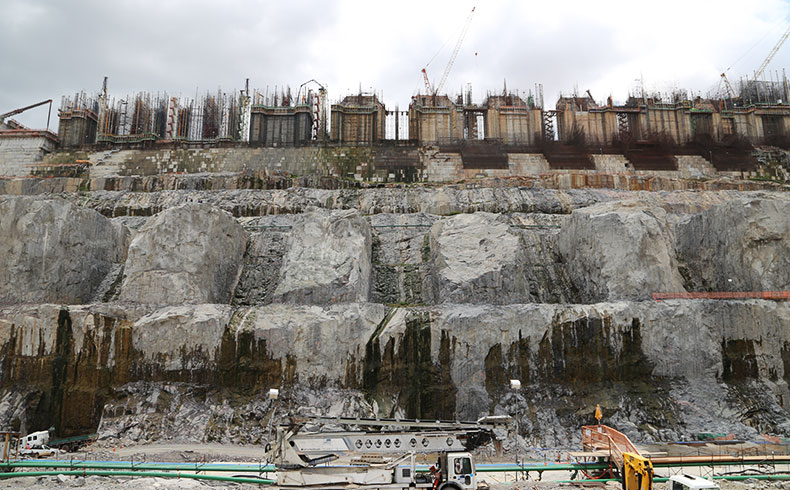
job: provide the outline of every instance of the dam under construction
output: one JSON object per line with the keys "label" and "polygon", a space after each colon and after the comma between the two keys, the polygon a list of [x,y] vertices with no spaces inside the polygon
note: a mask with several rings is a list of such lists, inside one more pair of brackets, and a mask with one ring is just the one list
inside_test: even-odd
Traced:
{"label": "dam under construction", "polygon": [[[313,79],[293,90],[289,87],[253,89],[247,80],[243,89],[187,97],[145,92],[115,98],[108,92],[106,79],[99,93],[64,96],[57,111],[58,131],[28,129],[10,119],[0,131],[0,176],[85,177],[90,175],[191,173],[240,170],[319,174],[358,181],[391,182],[451,181],[479,177],[511,177],[557,173],[650,175],[689,178],[735,177],[746,178],[782,178],[758,164],[755,145],[790,149],[790,115],[787,78],[776,80],[741,80],[734,91],[691,97],[685,89],[666,93],[632,92],[623,104],[595,100],[591,94],[560,96],[552,108],[544,105],[542,85],[536,84],[533,89],[490,92],[481,100],[473,100],[471,89],[458,95],[414,94],[406,110],[387,106],[375,92],[349,95],[330,103],[328,90]],[[132,150],[147,151],[149,165],[134,165],[114,153]],[[235,166],[204,155],[224,153],[234,153]]]}
{"label": "dam under construction", "polygon": [[[508,489],[525,481],[551,489],[569,482],[603,484],[623,476],[623,454],[586,445],[583,430],[600,404],[614,436],[631,438],[656,467],[656,482],[690,474],[714,478],[726,490],[736,481],[786,479],[790,473],[790,331],[790,164],[787,83],[742,81],[738,96],[700,98],[679,91],[668,94],[633,93],[622,105],[584,95],[559,96],[553,108],[545,108],[540,89],[493,92],[476,102],[469,91],[459,95],[416,94],[406,110],[388,109],[377,93],[355,93],[329,103],[329,91],[313,80],[297,89],[219,91],[189,98],[143,93],[114,99],[107,90],[62,98],[57,132],[25,128],[6,116],[0,134],[0,340],[0,427],[9,438],[49,431],[73,451],[45,461],[7,460],[0,478],[41,477],[44,485],[67,481],[108,489],[138,475],[141,487],[175,477],[238,484],[275,485],[292,467],[273,468],[265,457],[290,421],[318,417],[332,430],[363,424],[375,426],[369,439],[358,439],[356,467],[374,467],[378,475],[405,469],[370,454],[382,448],[454,443],[447,420],[466,420],[464,431],[494,418],[498,437],[463,456],[480,462],[474,473]],[[324,448],[294,443],[312,471],[331,471]],[[397,440],[380,431],[384,424],[434,429]],[[408,470],[424,480],[432,462],[412,457]]]}

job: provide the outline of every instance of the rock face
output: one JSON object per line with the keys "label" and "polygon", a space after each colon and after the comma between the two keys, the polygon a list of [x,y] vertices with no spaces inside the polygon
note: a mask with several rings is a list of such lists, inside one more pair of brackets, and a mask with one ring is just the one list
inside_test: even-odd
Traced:
{"label": "rock face", "polygon": [[462,214],[436,222],[431,231],[431,249],[433,254],[435,290],[441,302],[462,303],[466,302],[504,304],[523,301],[528,295],[528,284],[519,266],[523,248],[518,236],[510,231],[510,220],[505,216],[479,212],[472,214]]}
{"label": "rock face", "polygon": [[274,302],[307,303],[317,304],[356,301],[366,301],[369,295],[371,267],[371,236],[369,223],[354,210],[348,211],[325,212],[319,211],[302,216],[294,222],[288,246],[288,250],[282,265],[279,283],[274,293]]}
{"label": "rock face", "polygon": [[[115,217],[110,221],[79,207],[52,200],[0,201],[6,250],[5,275],[40,261],[15,241],[20,230],[27,230],[28,243],[59,243],[57,250],[75,264],[109,263],[109,271],[123,263],[124,271],[67,283],[72,292],[83,286],[86,294],[62,301],[36,293],[56,290],[22,274],[0,310],[0,426],[33,430],[55,426],[61,436],[100,432],[107,436],[263,443],[268,425],[289,410],[306,413],[472,420],[484,414],[514,414],[523,440],[574,446],[580,424],[588,422],[596,403],[602,404],[608,422],[640,441],[686,437],[702,431],[731,432],[746,438],[763,432],[790,436],[790,332],[790,303],[761,300],[715,301],[645,301],[652,291],[723,289],[719,277],[733,277],[732,289],[787,289],[788,281],[787,198],[781,194],[616,192],[603,190],[561,192],[510,187],[477,189],[470,188],[290,189],[286,191],[164,191],[121,195],[101,191],[69,199]],[[135,230],[128,254],[123,238],[109,244],[118,255],[112,260],[91,247],[103,243],[85,222],[113,230]],[[276,387],[283,393],[279,409],[265,399],[266,390]],[[85,238],[53,241],[53,227]],[[182,205],[197,194],[212,204]],[[522,391],[508,390],[509,378],[522,380]],[[51,272],[71,277],[75,266]]]}
{"label": "rock face", "polygon": [[[790,434],[790,417],[780,403],[789,396],[790,371],[784,366],[790,349],[790,304],[758,300],[728,302],[705,301],[624,302],[587,305],[444,305],[429,307],[393,308],[367,303],[347,303],[328,307],[286,304],[234,309],[225,305],[126,309],[104,305],[78,306],[65,310],[53,305],[16,307],[0,310],[1,382],[6,389],[0,397],[0,423],[13,427],[15,418],[31,426],[48,423],[78,432],[95,428],[103,416],[103,427],[146,434],[153,430],[145,420],[159,420],[175,427],[185,427],[185,421],[167,417],[197,417],[190,436],[202,440],[256,424],[245,416],[230,416],[248,409],[261,410],[259,421],[271,416],[259,402],[268,388],[280,387],[286,399],[296,400],[308,393],[339,396],[325,401],[333,406],[347,398],[367,398],[374,415],[471,419],[488,413],[516,415],[524,435],[553,444],[568,443],[600,402],[609,421],[638,440],[667,439],[716,428],[751,438],[762,432]],[[520,379],[526,388],[517,393],[508,389],[508,379]],[[27,404],[26,412],[15,409],[20,400]],[[224,402],[220,390],[234,394]],[[164,388],[139,383],[166,383]]]}
{"label": "rock face", "polygon": [[4,198],[0,203],[0,271],[0,303],[22,303],[47,302],[71,304],[89,302],[102,281],[114,265],[124,261],[129,238],[128,230],[91,210],[78,207],[66,201],[58,199],[37,200],[32,198]]}
{"label": "rock face", "polygon": [[229,303],[234,288],[238,279],[246,242],[244,230],[231,215],[209,205],[197,204],[189,204],[169,209],[155,216],[139,229],[130,246],[120,296],[121,301],[162,304],[205,303]]}
{"label": "rock face", "polygon": [[783,200],[751,199],[738,199],[692,216],[685,222],[678,225],[677,236],[677,246],[685,277],[690,288],[703,291],[768,291],[790,289],[790,202]]}
{"label": "rock face", "polygon": [[625,299],[649,299],[652,292],[671,292],[684,291],[682,279],[678,271],[673,242],[665,211],[660,208],[649,207],[645,204],[633,201],[600,204],[573,211],[570,220],[560,233],[560,252],[567,265],[570,276],[578,288],[582,302],[614,301]]}

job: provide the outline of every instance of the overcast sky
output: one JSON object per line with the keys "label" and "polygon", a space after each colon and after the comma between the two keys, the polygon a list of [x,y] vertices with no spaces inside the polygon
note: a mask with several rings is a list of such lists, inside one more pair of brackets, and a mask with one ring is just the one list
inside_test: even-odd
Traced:
{"label": "overcast sky", "polygon": [[[377,91],[388,108],[407,108],[411,95],[423,86],[420,70],[438,50],[439,54],[426,68],[434,84],[439,81],[470,10],[477,5],[470,27],[445,86],[453,94],[471,82],[475,99],[480,102],[487,91],[501,91],[505,80],[509,90],[527,91],[543,83],[546,105],[553,107],[558,94],[590,91],[600,103],[610,94],[620,102],[643,81],[647,89],[664,91],[677,87],[703,93],[718,86],[720,73],[726,69],[733,82],[756,69],[782,36],[790,21],[790,0],[665,0],[653,2],[607,0],[589,1],[394,1],[354,0],[206,1],[136,0],[69,1],[0,0],[0,113],[50,98],[59,106],[61,96],[81,91],[98,92],[104,75],[109,77],[109,93],[119,98],[142,90],[194,96],[195,90],[240,89],[249,77],[252,89],[288,85],[295,91],[301,83],[313,78],[328,86],[330,102],[360,89]],[[39,108],[14,117],[25,125],[42,128],[46,123],[46,108]],[[790,40],[768,65],[771,71],[790,67]],[[55,110],[51,127],[57,129]]]}

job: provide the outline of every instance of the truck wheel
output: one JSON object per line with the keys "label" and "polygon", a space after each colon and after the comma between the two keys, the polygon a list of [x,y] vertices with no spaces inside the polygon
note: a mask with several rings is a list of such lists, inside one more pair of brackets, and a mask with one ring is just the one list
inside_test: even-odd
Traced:
{"label": "truck wheel", "polygon": [[460,486],[453,482],[445,482],[439,486],[438,490],[461,490]]}

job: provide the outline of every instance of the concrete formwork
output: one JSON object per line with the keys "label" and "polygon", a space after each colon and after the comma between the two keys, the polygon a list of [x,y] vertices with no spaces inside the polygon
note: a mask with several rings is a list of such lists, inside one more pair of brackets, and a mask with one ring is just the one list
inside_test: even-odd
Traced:
{"label": "concrete formwork", "polygon": [[446,96],[434,96],[418,95],[413,97],[409,107],[409,125],[410,137],[422,145],[461,140],[464,136],[463,107],[455,104]]}
{"label": "concrete formwork", "polygon": [[78,147],[84,144],[92,144],[96,142],[97,121],[98,121],[96,113],[90,110],[78,109],[73,110],[59,111],[59,126],[58,133],[61,147]]}
{"label": "concrete formwork", "polygon": [[312,139],[312,114],[310,105],[303,105],[288,107],[269,107],[255,104],[251,109],[250,120],[250,136],[249,141],[252,146],[278,147],[283,146],[302,146]]}
{"label": "concrete formwork", "polygon": [[375,95],[356,95],[345,97],[341,103],[331,105],[331,138],[333,142],[366,145],[380,142],[385,138],[386,112],[385,107]]}
{"label": "concrete formwork", "polygon": [[561,97],[556,104],[558,135],[560,141],[567,142],[577,139],[582,133],[586,144],[609,146],[626,135],[637,140],[646,140],[656,137],[667,138],[679,145],[688,144],[704,136],[718,142],[731,135],[740,135],[755,144],[770,142],[771,138],[788,137],[790,130],[790,108],[783,105],[771,105],[740,107],[726,109],[709,101],[685,101],[675,104],[662,104],[648,99],[646,103],[633,98],[626,106],[598,106],[592,99],[577,97]]}
{"label": "concrete formwork", "polygon": [[489,96],[484,104],[486,108],[486,129],[485,133],[488,138],[498,139],[509,145],[533,145],[537,143],[542,133],[542,115],[540,109],[530,108],[528,104],[518,96],[509,95],[507,96]]}

